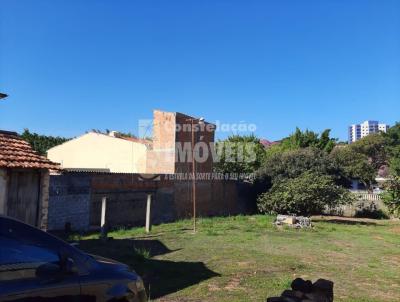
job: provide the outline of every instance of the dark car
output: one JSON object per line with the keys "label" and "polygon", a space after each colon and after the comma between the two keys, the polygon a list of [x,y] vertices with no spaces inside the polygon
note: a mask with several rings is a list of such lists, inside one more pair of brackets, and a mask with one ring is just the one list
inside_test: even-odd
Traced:
{"label": "dark car", "polygon": [[104,258],[89,255],[61,240],[43,231],[8,217],[0,216],[0,301],[122,301],[141,302],[148,301],[142,279],[126,265]]}

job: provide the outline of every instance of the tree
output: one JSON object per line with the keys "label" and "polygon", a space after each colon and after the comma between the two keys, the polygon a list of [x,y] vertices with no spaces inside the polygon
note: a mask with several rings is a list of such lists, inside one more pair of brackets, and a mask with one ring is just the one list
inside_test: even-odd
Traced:
{"label": "tree", "polygon": [[57,136],[58,137],[50,136],[40,135],[36,133],[31,133],[28,129],[24,129],[24,131],[21,135],[22,138],[30,144],[33,149],[41,155],[46,155],[47,150],[51,148],[61,144],[69,140],[69,139]]}
{"label": "tree", "polygon": [[214,167],[215,171],[225,173],[253,173],[259,169],[265,158],[265,148],[260,142],[259,138],[253,135],[247,135],[243,136],[237,135],[233,135],[222,141],[217,142],[216,149],[220,159],[215,163]]}
{"label": "tree", "polygon": [[400,144],[400,122],[397,122],[394,126],[390,127],[389,130],[385,133],[383,133],[383,136],[385,140],[386,145],[390,147],[399,146]]}
{"label": "tree", "polygon": [[390,172],[393,176],[394,175],[400,176],[400,145],[393,147],[390,150],[391,156],[389,160],[389,166]]}
{"label": "tree", "polygon": [[386,152],[389,158],[389,167],[392,174],[396,175],[400,175],[400,123],[398,122],[388,130],[387,133],[383,133],[383,135],[385,142]]}
{"label": "tree", "polygon": [[388,181],[385,183],[385,186],[386,192],[382,194],[382,198],[390,213],[398,217],[400,217],[400,177],[399,175],[395,175],[391,177],[390,177]]}
{"label": "tree", "polygon": [[137,136],[130,132],[124,133],[126,132],[119,132],[119,131],[115,134],[119,137],[135,138],[137,138]]}
{"label": "tree", "polygon": [[383,200],[387,207],[390,213],[400,218],[400,123],[396,123],[396,125],[390,128],[385,138],[387,143],[387,149],[390,156],[389,164],[390,172],[390,178],[386,181],[385,186],[386,191],[383,195]]}
{"label": "tree", "polygon": [[336,168],[326,152],[313,147],[309,147],[301,149],[286,151],[287,152],[269,154],[260,170],[258,172],[258,176],[262,178],[269,177],[274,182],[279,179],[292,178],[297,177],[307,171],[318,172],[316,173],[331,175],[333,176],[338,174],[337,168]]}
{"label": "tree", "polygon": [[348,146],[336,147],[330,154],[330,157],[333,161],[339,172],[341,177],[345,179],[349,183],[351,180],[356,179],[363,183],[365,187],[370,188],[374,182],[377,173],[375,169],[369,161],[367,156],[363,154],[355,152],[354,149]]}
{"label": "tree", "polygon": [[337,139],[330,138],[330,129],[325,129],[321,134],[318,142],[316,146],[316,147],[329,153],[332,151],[336,144],[337,140]]}
{"label": "tree", "polygon": [[387,164],[388,159],[386,147],[386,142],[384,136],[379,133],[371,134],[352,144],[350,146],[355,152],[363,154],[368,157],[372,165],[376,171],[383,165]]}
{"label": "tree", "polygon": [[260,212],[274,214],[292,214],[305,215],[320,214],[327,207],[335,207],[352,201],[353,197],[349,191],[340,186],[336,185],[332,177],[314,172],[308,171],[295,178],[283,179],[276,181],[269,192],[264,193],[260,195],[257,201]]}
{"label": "tree", "polygon": [[280,147],[282,151],[291,150],[310,147],[314,147],[325,151],[329,153],[335,145],[337,140],[333,138],[330,138],[330,129],[326,129],[319,135],[318,133],[308,130],[302,131],[298,128],[296,128],[295,132],[281,142]]}

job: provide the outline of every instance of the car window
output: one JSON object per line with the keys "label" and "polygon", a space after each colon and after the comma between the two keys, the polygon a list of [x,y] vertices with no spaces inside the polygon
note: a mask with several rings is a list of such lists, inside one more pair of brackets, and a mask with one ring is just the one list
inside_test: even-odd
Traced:
{"label": "car window", "polygon": [[18,262],[19,267],[27,267],[29,263],[34,267],[41,263],[46,263],[58,261],[60,254],[67,255],[72,258],[82,271],[86,267],[94,264],[88,256],[77,249],[62,241],[38,229],[12,219],[0,217],[0,263],[3,266],[3,270],[9,268],[11,264],[16,265]]}
{"label": "car window", "polygon": [[0,232],[0,281],[28,279],[29,278],[36,278],[36,273],[38,268],[46,263],[59,264],[60,259],[56,250],[53,250],[47,246],[41,246],[40,244],[36,244],[32,239],[26,240],[15,238],[12,232],[8,235],[4,232]]}
{"label": "car window", "polygon": [[34,269],[45,263],[59,263],[59,257],[56,251],[53,251],[45,247],[38,246],[31,242],[18,241],[18,239],[1,235],[0,236],[0,272],[24,269]]}

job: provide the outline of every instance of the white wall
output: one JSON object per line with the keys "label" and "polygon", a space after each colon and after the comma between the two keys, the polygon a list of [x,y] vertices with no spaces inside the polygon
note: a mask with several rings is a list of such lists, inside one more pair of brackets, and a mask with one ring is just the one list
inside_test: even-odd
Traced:
{"label": "white wall", "polygon": [[146,173],[146,153],[147,147],[143,144],[102,134],[91,132],[48,150],[48,157],[51,161],[56,162],[61,164],[62,168],[99,169],[108,169],[112,172],[117,173]]}

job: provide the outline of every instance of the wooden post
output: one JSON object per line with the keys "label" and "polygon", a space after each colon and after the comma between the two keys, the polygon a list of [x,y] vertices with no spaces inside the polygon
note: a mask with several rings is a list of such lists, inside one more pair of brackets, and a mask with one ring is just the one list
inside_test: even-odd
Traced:
{"label": "wooden post", "polygon": [[101,215],[101,237],[102,239],[106,239],[107,238],[106,221],[106,208],[107,198],[105,197],[102,198]]}
{"label": "wooden post", "polygon": [[151,197],[152,197],[150,193],[148,193],[147,196],[147,200],[146,217],[146,233],[149,233],[151,230]]}
{"label": "wooden post", "polygon": [[196,233],[196,177],[195,166],[196,168],[194,146],[195,145],[194,126],[194,122],[192,118],[191,122],[192,122],[191,126],[192,136],[192,192],[193,212],[193,232]]}

